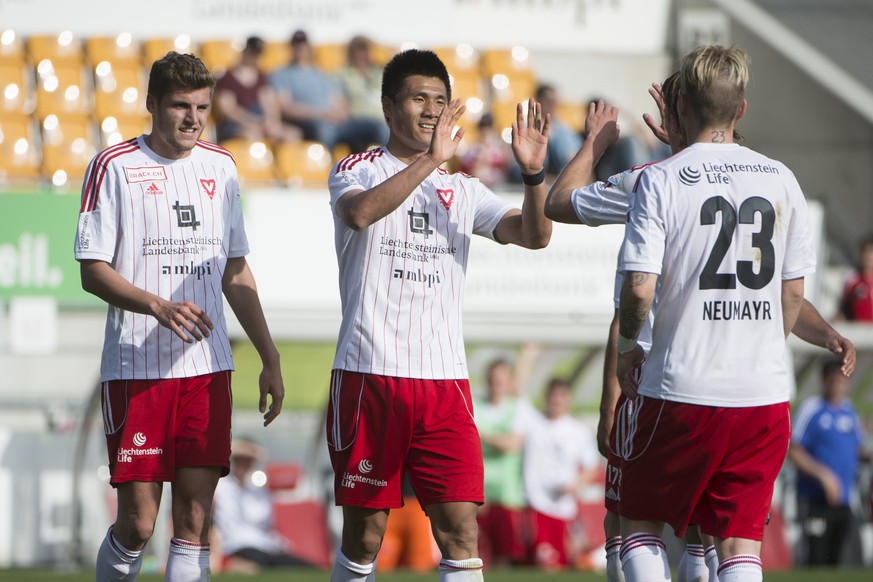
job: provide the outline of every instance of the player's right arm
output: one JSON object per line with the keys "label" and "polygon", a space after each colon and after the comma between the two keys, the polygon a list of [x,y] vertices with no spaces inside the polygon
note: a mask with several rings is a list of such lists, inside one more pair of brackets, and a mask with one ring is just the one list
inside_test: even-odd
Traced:
{"label": "player's right arm", "polygon": [[616,308],[609,330],[604,359],[603,382],[600,406],[600,415],[597,430],[597,444],[600,454],[606,458],[608,450],[608,442],[614,421],[614,413],[621,390],[616,373],[618,355],[615,344],[618,336],[619,320],[619,312]]}
{"label": "player's right arm", "polygon": [[573,224],[582,224],[573,204],[572,198],[573,191],[595,182],[594,168],[608,147],[618,140],[619,130],[617,123],[618,109],[601,101],[589,104],[589,111],[586,120],[586,138],[583,145],[574,157],[561,172],[550,189],[545,204],[545,213],[548,218],[558,222]]}
{"label": "player's right arm", "polygon": [[453,156],[464,133],[463,127],[452,137],[451,132],[465,109],[460,100],[455,99],[442,109],[437,120],[429,149],[404,169],[383,182],[367,190],[351,190],[340,197],[336,203],[336,214],[351,230],[360,231],[385,217],[398,208],[407,198],[434,170]]}
{"label": "player's right arm", "polygon": [[194,303],[169,301],[135,286],[124,278],[105,261],[82,259],[80,263],[80,274],[83,289],[99,297],[108,303],[118,308],[155,317],[161,325],[171,330],[186,343],[193,343],[209,336],[214,326],[206,312]]}

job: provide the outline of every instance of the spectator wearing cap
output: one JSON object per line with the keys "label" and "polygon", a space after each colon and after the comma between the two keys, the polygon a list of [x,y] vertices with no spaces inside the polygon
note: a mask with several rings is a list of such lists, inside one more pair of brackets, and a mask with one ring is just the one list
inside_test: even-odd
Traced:
{"label": "spectator wearing cap", "polygon": [[273,73],[269,78],[269,82],[276,92],[282,119],[297,126],[302,130],[304,139],[318,141],[331,149],[337,143],[339,128],[348,118],[347,104],[332,78],[315,65],[313,49],[305,32],[297,29],[293,34],[290,41],[292,51],[291,62]]}
{"label": "spectator wearing cap", "polygon": [[213,98],[213,111],[216,118],[217,138],[219,142],[235,138],[289,142],[299,141],[303,136],[299,128],[282,122],[277,97],[258,64],[264,48],[264,41],[256,35],[248,38],[238,63],[231,68],[216,82]]}
{"label": "spectator wearing cap", "polygon": [[225,572],[254,573],[266,568],[299,566],[312,566],[307,562],[295,557],[290,542],[275,530],[272,500],[263,481],[257,483],[253,477],[258,466],[266,457],[263,447],[253,439],[242,437],[233,440],[231,447],[231,466],[229,476],[220,480],[216,489],[213,507],[213,520],[221,554],[221,570]]}

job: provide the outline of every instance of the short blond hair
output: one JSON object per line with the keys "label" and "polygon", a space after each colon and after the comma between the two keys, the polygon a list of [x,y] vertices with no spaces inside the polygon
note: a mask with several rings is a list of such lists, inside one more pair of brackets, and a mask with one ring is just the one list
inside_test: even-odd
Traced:
{"label": "short blond hair", "polygon": [[704,124],[728,124],[734,121],[744,101],[745,90],[750,75],[748,54],[743,50],[735,47],[727,48],[717,45],[709,45],[696,48],[682,59],[680,67],[680,90],[692,115]]}

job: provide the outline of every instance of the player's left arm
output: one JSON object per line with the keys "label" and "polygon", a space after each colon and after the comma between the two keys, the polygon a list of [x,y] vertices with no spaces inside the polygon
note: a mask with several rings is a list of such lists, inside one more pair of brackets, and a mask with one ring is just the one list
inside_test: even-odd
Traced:
{"label": "player's left arm", "polygon": [[824,319],[813,305],[808,300],[804,299],[800,308],[799,314],[791,332],[801,339],[813,345],[824,348],[832,352],[842,363],[842,372],[846,377],[850,377],[856,367],[856,349],[853,342],[841,335]]}
{"label": "player's left arm", "polygon": [[[259,377],[259,388],[260,392],[259,409],[264,415],[264,426],[269,425],[280,413],[285,392],[280,365],[280,356],[270,334],[259,298],[254,277],[244,256],[228,259],[222,282],[223,293],[243,329],[253,344],[261,359],[263,368]],[[272,399],[268,408],[267,401],[268,394]]]}
{"label": "player's left arm", "polygon": [[[515,244],[522,247],[532,249],[544,248],[550,241],[552,230],[552,221],[546,217],[544,210],[547,188],[544,180],[536,185],[524,185],[524,199],[521,210],[511,210],[504,215],[495,227],[493,235],[498,242]],[[521,102],[517,106],[517,118],[512,127],[512,151],[524,175],[533,176],[543,173],[547,149],[550,123],[549,115],[543,117],[540,104],[532,99],[528,102],[528,110],[526,119]]]}
{"label": "player's left arm", "polygon": [[786,338],[794,327],[801,309],[803,301],[804,281],[803,277],[782,281],[781,299],[783,316],[783,330]]}
{"label": "player's left arm", "polygon": [[633,271],[627,271],[621,288],[619,314],[619,334],[616,344],[618,354],[617,375],[620,387],[628,398],[636,399],[639,382],[640,370],[645,358],[642,348],[637,342],[637,338],[648,319],[655,294],[658,275],[652,273]]}

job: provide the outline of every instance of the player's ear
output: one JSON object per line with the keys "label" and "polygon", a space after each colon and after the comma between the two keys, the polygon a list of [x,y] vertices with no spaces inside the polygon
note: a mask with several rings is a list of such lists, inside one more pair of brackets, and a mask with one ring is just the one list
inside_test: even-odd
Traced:
{"label": "player's ear", "polygon": [[740,106],[736,115],[734,121],[738,121],[739,119],[743,117],[747,109],[747,100],[743,99],[741,106]]}
{"label": "player's ear", "polygon": [[382,107],[383,115],[387,123],[390,127],[390,114],[393,104],[393,100],[387,96],[382,96]]}
{"label": "player's ear", "polygon": [[149,93],[146,98],[146,108],[149,113],[152,114],[156,113],[157,105],[156,100],[154,96]]}

